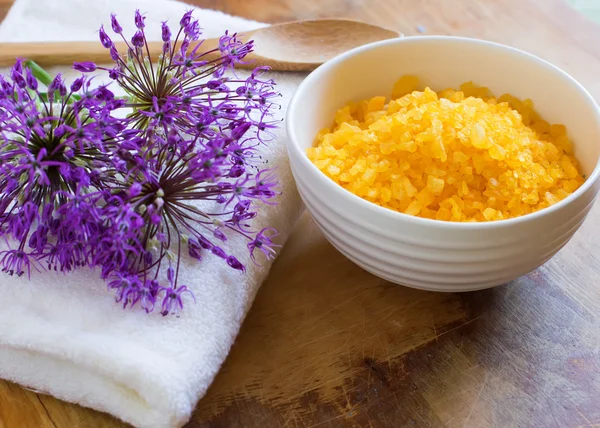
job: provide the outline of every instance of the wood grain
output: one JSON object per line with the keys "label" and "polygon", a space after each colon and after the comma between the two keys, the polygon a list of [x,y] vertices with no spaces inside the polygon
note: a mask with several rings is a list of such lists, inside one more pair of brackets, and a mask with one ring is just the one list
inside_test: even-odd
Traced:
{"label": "wood grain", "polygon": [[[252,70],[257,67],[269,67],[274,71],[311,71],[331,58],[356,47],[382,40],[398,37],[400,33],[362,22],[344,19],[317,19],[274,24],[268,27],[246,32],[239,39],[244,42],[250,40],[255,41],[255,49],[245,56],[243,61],[236,64],[236,68]],[[10,67],[20,57],[34,61],[42,67],[61,66],[69,66],[76,62],[90,61],[99,64],[112,62],[110,51],[95,40],[94,42],[38,42],[0,43],[0,67]],[[209,62],[220,60],[221,56],[219,48],[220,38],[209,38],[189,45],[187,52],[191,54],[201,43],[203,53],[201,60]],[[155,63],[163,55],[164,45],[162,41],[149,41],[146,45],[148,55]],[[124,42],[114,42],[116,50],[124,56],[131,44]],[[173,51],[180,49],[182,43],[177,43]]]}
{"label": "wood grain", "polygon": [[[205,398],[200,403],[188,428],[211,427],[574,427],[599,427],[600,419],[600,208],[597,204],[579,233],[556,257],[535,272],[508,285],[491,290],[465,294],[440,294],[413,290],[383,282],[350,263],[327,243],[308,215],[304,216],[256,299],[228,359]],[[268,22],[334,16],[363,19],[412,35],[420,24],[430,34],[452,34],[486,38],[529,50],[568,70],[600,100],[600,29],[560,0],[386,0],[194,0],[196,4]],[[100,427],[113,428],[125,426],[109,416],[27,391],[13,384],[0,381],[0,427]]]}

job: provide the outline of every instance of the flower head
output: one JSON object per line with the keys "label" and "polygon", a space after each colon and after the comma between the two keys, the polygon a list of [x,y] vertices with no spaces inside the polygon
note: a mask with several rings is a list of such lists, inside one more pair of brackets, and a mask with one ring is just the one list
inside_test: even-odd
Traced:
{"label": "flower head", "polygon": [[[272,116],[274,108],[279,106],[274,102],[279,95],[274,89],[274,81],[263,78],[268,68],[258,68],[246,79],[225,76],[225,71],[234,67],[252,50],[253,42],[242,42],[236,34],[225,33],[220,40],[218,48],[205,52],[201,51],[199,22],[192,17],[192,11],[186,12],[180,21],[181,28],[172,41],[172,32],[166,21],[161,24],[162,39],[164,43],[163,54],[156,65],[147,57],[144,17],[137,11],[134,19],[137,30],[130,40],[122,39],[130,45],[126,55],[121,55],[101,26],[100,37],[103,46],[110,49],[115,66],[107,70],[112,78],[121,86],[130,97],[129,107],[134,109],[131,118],[135,120],[135,127],[139,129],[161,127],[175,126],[178,132],[198,134],[201,139],[221,133],[222,124],[233,126],[246,122],[263,136],[268,136],[268,132],[276,123]],[[93,68],[90,63],[84,66],[78,65],[78,69]]]}
{"label": "flower head", "polygon": [[[166,22],[160,26],[164,52],[156,64],[148,56],[144,16],[138,11],[134,12],[135,34],[128,40],[114,14],[110,16],[111,28],[127,45],[127,52],[120,53],[103,26],[99,30],[100,43],[109,50],[115,66],[108,69],[87,61],[73,64],[74,69],[87,74],[103,69],[127,95],[125,99],[116,97],[107,84],[92,88],[91,79],[82,75],[68,86],[61,75],[40,80],[19,60],[6,78],[0,76],[0,235],[15,245],[0,254],[0,269],[11,274],[28,274],[43,260],[50,269],[66,272],[86,265],[97,266],[123,308],[138,306],[150,313],[158,306],[163,315],[179,313],[187,299],[195,300],[191,290],[180,281],[183,264],[214,258],[236,272],[246,272],[245,260],[255,260],[259,251],[269,259],[275,255],[274,228],[257,229],[252,225],[260,204],[273,204],[279,192],[276,174],[267,168],[257,148],[270,142],[276,122],[272,117],[278,95],[273,81],[265,77],[267,69],[257,69],[244,79],[230,70],[252,50],[253,42],[243,42],[234,34],[225,33],[216,49],[201,52],[199,23],[188,10],[181,19],[175,36]],[[234,254],[229,242],[240,241],[247,243],[247,254]],[[119,109],[128,109],[128,116],[117,114]]]}
{"label": "flower head", "polygon": [[[108,179],[113,169],[109,152],[120,143],[118,135],[122,128],[122,123],[111,114],[121,103],[97,99],[98,90],[90,89],[90,80],[82,77],[68,89],[60,74],[48,83],[45,93],[40,92],[40,84],[28,68],[24,68],[19,60],[11,70],[11,79],[1,77],[0,106],[0,234],[16,242],[17,249],[7,250],[0,255],[4,271],[17,274],[30,273],[31,261],[45,260],[53,269],[68,271],[88,262],[89,252],[84,249],[87,237],[97,232],[99,218],[95,212],[98,193],[104,179]],[[97,170],[95,163],[103,163],[104,169]]]}
{"label": "flower head", "polygon": [[[142,157],[148,160],[145,173],[116,179],[110,186],[112,196],[103,213],[106,227],[102,241],[97,243],[94,264],[102,266],[102,274],[106,279],[137,276],[140,283],[160,279],[167,272],[171,291],[179,289],[178,280],[182,257],[187,254],[199,262],[206,256],[217,256],[233,269],[245,272],[245,266],[221,245],[236,235],[249,242],[250,255],[258,247],[267,254],[272,254],[274,245],[267,235],[272,229],[254,232],[250,224],[256,213],[253,209],[253,203],[270,202],[277,194],[277,181],[262,181],[262,175],[247,174],[233,181],[228,173],[235,165],[227,142],[218,140],[201,144],[194,138],[174,133],[164,136],[160,133],[151,135],[143,146],[145,151]],[[172,302],[170,308],[180,307]]]}

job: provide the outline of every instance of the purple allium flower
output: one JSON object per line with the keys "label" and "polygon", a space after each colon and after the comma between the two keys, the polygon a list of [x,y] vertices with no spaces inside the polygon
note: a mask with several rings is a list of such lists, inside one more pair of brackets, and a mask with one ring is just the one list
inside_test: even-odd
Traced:
{"label": "purple allium flower", "polygon": [[2,271],[12,275],[15,273],[20,276],[26,271],[29,277],[31,272],[31,265],[33,257],[21,249],[3,251],[0,255],[0,266],[2,266]]}
{"label": "purple allium flower", "polygon": [[157,65],[148,60],[143,16],[137,11],[135,15],[135,23],[138,30],[129,41],[120,35],[130,46],[126,56],[120,55],[101,26],[100,33],[102,44],[111,50],[111,56],[117,66],[106,70],[132,99],[128,106],[134,108],[131,118],[136,121],[134,127],[138,129],[152,129],[159,125],[165,128],[174,124],[177,131],[188,134],[197,134],[199,138],[212,138],[239,125],[246,125],[259,134],[259,140],[271,139],[270,131],[278,122],[273,119],[273,109],[279,107],[274,100],[281,95],[274,90],[274,81],[264,78],[267,68],[258,68],[246,79],[225,76],[225,71],[242,61],[252,49],[252,41],[244,43],[234,34],[227,33],[221,37],[218,48],[205,52],[201,51],[200,38],[200,27],[197,20],[192,17],[192,11],[186,12],[180,22],[181,29],[176,33],[175,39],[171,40],[172,31],[165,21],[161,26],[164,51]]}
{"label": "purple allium flower", "polygon": [[[127,106],[135,109],[129,116],[131,128],[139,131],[135,157],[129,160],[122,156],[121,172],[110,184],[110,197],[103,211],[105,230],[101,241],[95,244],[94,264],[102,267],[102,276],[112,284],[123,284],[123,278],[138,278],[127,283],[144,284],[155,280],[159,291],[153,298],[162,298],[162,313],[175,312],[183,306],[182,295],[192,292],[178,283],[182,255],[187,255],[198,261],[210,256],[220,258],[233,269],[245,272],[245,266],[226,248],[230,237],[237,235],[248,242],[248,251],[254,261],[257,248],[269,259],[274,256],[276,246],[271,239],[277,234],[274,229],[252,230],[252,220],[256,215],[255,205],[275,202],[278,183],[272,171],[266,169],[256,149],[271,140],[270,131],[276,123],[272,118],[275,98],[279,96],[272,81],[263,77],[267,69],[257,69],[246,79],[225,76],[225,71],[241,60],[251,50],[252,44],[240,42],[235,35],[223,35],[218,51],[221,55],[217,60],[207,60],[207,53],[198,51],[199,25],[188,11],[180,21],[181,28],[174,40],[170,40],[171,32],[167,24],[161,24],[165,53],[155,66],[146,57],[144,26],[138,12],[135,19],[138,30],[132,40],[128,62],[114,54],[116,66],[110,70],[111,76],[131,96]],[[141,292],[139,286],[118,286],[117,299],[127,305],[134,305]],[[160,286],[166,275],[169,286]]]}
{"label": "purple allium flower", "polygon": [[187,293],[196,301],[191,292],[187,286],[180,286],[176,288],[171,287],[164,289],[164,296],[162,305],[161,315],[176,314],[183,308],[182,294]]}
{"label": "purple allium flower", "polygon": [[[129,116],[131,128],[141,132],[136,135],[135,158],[129,159],[122,155],[123,164],[115,167],[121,171],[109,185],[111,195],[103,209],[104,229],[102,239],[96,242],[93,264],[102,267],[102,275],[117,292],[117,299],[126,306],[145,299],[147,311],[162,297],[161,313],[177,312],[183,305],[182,296],[192,292],[179,283],[181,259],[186,254],[197,261],[216,256],[234,270],[245,271],[245,266],[226,248],[230,237],[237,235],[248,242],[248,251],[254,261],[257,248],[269,258],[273,257],[275,245],[271,239],[277,233],[272,229],[252,230],[252,220],[256,215],[254,205],[273,202],[277,194],[277,182],[271,170],[266,170],[256,148],[270,140],[269,131],[275,123],[271,118],[276,93],[272,81],[262,78],[267,69],[257,69],[246,79],[225,77],[225,70],[243,58],[252,46],[238,41],[235,36],[224,35],[219,52],[226,52],[218,60],[207,61],[196,44],[199,32],[198,24],[187,11],[180,23],[182,27],[174,41],[167,23],[161,24],[165,53],[156,66],[145,57],[146,36],[136,13],[136,31],[127,63],[115,54],[116,67],[110,70],[111,76],[131,96],[127,106],[135,109]],[[155,281],[157,293],[146,293],[140,285]],[[169,286],[161,286],[166,276]],[[172,48],[183,45],[184,49]]]}
{"label": "purple allium flower", "polygon": [[[0,253],[0,262],[3,271],[16,275],[30,274],[32,267],[45,260],[49,267],[63,272],[87,264],[94,251],[87,247],[88,238],[98,233],[101,221],[97,204],[104,179],[110,179],[113,169],[110,151],[119,144],[118,134],[122,128],[121,120],[113,118],[112,113],[120,104],[115,102],[99,101],[96,97],[96,90],[89,89],[89,78],[79,78],[69,91],[59,74],[47,87],[47,94],[40,92],[38,82],[29,69],[24,69],[20,59],[11,70],[11,78],[0,77],[0,233],[14,248]],[[103,163],[103,171],[96,170],[93,162]],[[27,82],[26,86],[21,85],[22,80]]]}
{"label": "purple allium flower", "polygon": [[[52,269],[65,272],[86,265],[99,267],[107,285],[124,308],[138,305],[148,313],[159,307],[162,315],[179,313],[188,297],[196,301],[190,289],[179,280],[184,257],[190,257],[185,263],[212,258],[236,271],[245,272],[244,259],[255,260],[259,250],[268,259],[275,257],[274,228],[256,230],[252,224],[260,204],[273,204],[278,194],[278,181],[256,150],[271,141],[277,93],[272,80],[264,77],[268,69],[258,68],[244,79],[229,70],[252,50],[252,42],[242,43],[235,34],[224,34],[218,48],[204,53],[200,49],[200,26],[190,10],[184,14],[174,40],[167,22],[162,23],[163,54],[157,64],[148,59],[144,18],[138,10],[135,14],[136,33],[128,41],[115,15],[111,15],[111,26],[129,48],[121,55],[102,26],[98,32],[102,45],[109,50],[115,66],[107,69],[90,62],[75,63],[73,68],[87,74],[101,68],[128,96],[117,98],[106,84],[91,90],[90,78],[80,77],[67,86],[60,74],[53,79],[44,77],[45,88],[19,60],[6,78],[0,75],[0,234],[10,245],[9,249],[0,253],[0,269],[11,274],[29,274],[42,260]],[[247,244],[248,254],[232,254],[228,243],[241,241]],[[130,110],[124,119],[115,111],[124,108]]]}
{"label": "purple allium flower", "polygon": [[275,257],[275,253],[274,248],[278,246],[273,243],[272,239],[277,236],[277,231],[272,228],[264,228],[257,234],[254,240],[247,244],[250,251],[252,259],[256,261],[256,256],[255,254],[256,250],[261,251],[267,259],[272,259]]}
{"label": "purple allium flower", "polygon": [[253,41],[246,43],[242,43],[237,37],[237,33],[230,36],[227,30],[224,35],[220,37],[219,48],[223,57],[229,61],[228,65],[232,65],[242,60],[246,55],[252,51],[253,45]]}
{"label": "purple allium flower", "polygon": [[[157,133],[146,132],[146,140],[139,150],[146,163],[139,174],[119,175],[109,184],[111,197],[103,211],[105,229],[101,241],[95,243],[94,264],[102,267],[102,274],[109,282],[137,275],[139,284],[153,279],[160,281],[167,273],[170,291],[162,298],[179,289],[178,279],[182,256],[186,254],[199,261],[206,256],[217,256],[234,270],[245,271],[245,266],[224,246],[234,234],[247,241],[250,254],[257,248],[266,254],[273,255],[275,246],[270,238],[276,234],[273,229],[252,232],[251,220],[256,216],[252,203],[272,202],[277,194],[277,182],[259,173],[248,173],[233,182],[227,175],[234,161],[230,151],[235,146],[220,138],[200,143],[196,137],[171,132],[168,136],[162,135],[163,128],[157,128]],[[163,303],[163,308],[180,308],[179,300],[172,300],[171,304]],[[229,202],[219,205],[215,203],[221,198]],[[118,301],[123,301],[118,293]]]}

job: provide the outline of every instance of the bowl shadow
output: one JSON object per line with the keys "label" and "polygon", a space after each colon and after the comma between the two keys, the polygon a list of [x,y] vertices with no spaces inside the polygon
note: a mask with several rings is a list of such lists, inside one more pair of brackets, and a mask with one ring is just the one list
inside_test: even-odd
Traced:
{"label": "bowl shadow", "polygon": [[[423,395],[413,396],[414,382],[407,370],[410,356],[429,346],[437,347],[457,331],[463,331],[484,316],[487,308],[494,305],[497,293],[493,290],[459,294],[429,292],[396,285],[380,279],[361,269],[336,250],[323,236],[309,215],[305,213],[260,290],[226,362],[196,412],[194,420],[226,425],[235,423],[248,412],[269,415],[270,419],[284,421],[292,417],[300,417],[307,426],[338,414],[342,401],[356,394],[372,398],[373,403],[394,402],[389,398],[395,395],[404,397],[402,407],[413,401],[414,412],[425,412]],[[410,412],[400,418],[415,417]]]}

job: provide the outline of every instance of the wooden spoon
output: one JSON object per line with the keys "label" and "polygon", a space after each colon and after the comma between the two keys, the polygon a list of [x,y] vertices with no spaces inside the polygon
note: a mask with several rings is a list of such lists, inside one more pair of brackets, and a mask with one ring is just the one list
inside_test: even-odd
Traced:
{"label": "wooden spoon", "polygon": [[[246,64],[239,64],[238,68],[252,69],[258,66],[270,66],[273,70],[288,71],[310,71],[326,61],[350,49],[372,42],[399,37],[400,33],[362,22],[344,19],[318,19],[283,23],[247,32],[241,35],[242,40],[254,40],[254,51],[246,57]],[[29,59],[43,66],[69,65],[77,61],[90,61],[101,64],[111,62],[109,51],[98,42],[64,42],[0,43],[0,66],[11,66],[17,57]],[[162,42],[148,42],[151,58],[155,61],[162,51]],[[218,47],[219,38],[204,40],[201,51],[209,51]],[[127,49],[124,42],[116,42],[119,53],[126,53]],[[216,52],[211,56],[204,57],[208,60],[217,58],[220,52]]]}

